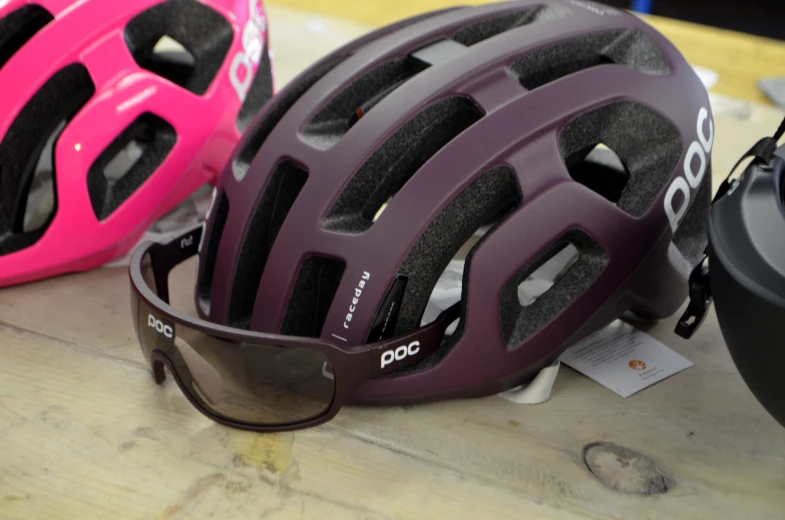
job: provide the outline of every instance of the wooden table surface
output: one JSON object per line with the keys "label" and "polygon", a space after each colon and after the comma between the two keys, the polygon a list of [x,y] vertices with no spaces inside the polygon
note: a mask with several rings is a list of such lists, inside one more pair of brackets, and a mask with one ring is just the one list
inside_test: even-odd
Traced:
{"label": "wooden table surface", "polygon": [[[724,346],[713,313],[695,339],[683,342],[672,333],[675,317],[656,326],[651,333],[694,362],[696,366],[625,400],[563,366],[548,402],[535,406],[515,405],[499,397],[388,408],[345,408],[331,423],[296,433],[254,434],[217,426],[194,410],[170,379],[164,387],[155,386],[136,343],[130,319],[127,275],[124,269],[101,269],[0,291],[0,520],[77,519],[360,519],[657,519],[785,519],[785,430],[766,414],[743,383]],[[314,58],[369,28],[357,23],[314,16],[274,5],[270,9],[278,69],[283,82]],[[589,472],[583,460],[583,447],[596,441],[620,445],[650,458],[670,479],[667,493],[649,496],[611,491]],[[715,178],[719,178],[752,142],[775,128],[783,114],[768,106],[713,95],[716,119]],[[186,304],[193,281],[192,264],[175,273],[176,302]],[[312,34],[321,34],[316,46]]]}

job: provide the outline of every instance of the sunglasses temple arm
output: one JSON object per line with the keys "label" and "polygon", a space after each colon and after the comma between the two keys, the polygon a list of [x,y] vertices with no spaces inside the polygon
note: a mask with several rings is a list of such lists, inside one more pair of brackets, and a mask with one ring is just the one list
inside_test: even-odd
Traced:
{"label": "sunglasses temple arm", "polygon": [[203,230],[202,226],[199,226],[165,243],[154,244],[149,251],[158,295],[164,302],[169,303],[168,284],[169,274],[174,267],[198,253]]}
{"label": "sunglasses temple arm", "polygon": [[412,365],[426,358],[436,350],[442,343],[447,329],[454,321],[460,317],[460,303],[457,303],[442,313],[435,321],[408,334],[375,343],[366,351],[370,365],[370,377],[375,377],[386,374],[405,366]]}

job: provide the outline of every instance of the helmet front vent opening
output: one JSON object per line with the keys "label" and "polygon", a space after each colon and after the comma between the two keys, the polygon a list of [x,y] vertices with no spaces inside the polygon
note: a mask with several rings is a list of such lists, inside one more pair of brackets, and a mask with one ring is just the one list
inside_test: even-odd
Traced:
{"label": "helmet front vent opening", "polygon": [[56,180],[57,176],[55,154],[61,134],[67,123],[72,120],[94,95],[95,87],[87,70],[82,64],[72,64],[64,67],[54,74],[33,96],[19,113],[0,142],[0,174],[3,188],[0,192],[0,254],[7,254],[30,246],[38,241],[48,228],[57,211]]}
{"label": "helmet front vent opening", "polygon": [[4,64],[42,29],[55,18],[48,11],[39,5],[29,4],[9,13],[0,19],[0,70]]}
{"label": "helmet front vent opening", "polygon": [[259,284],[270,254],[279,232],[308,178],[308,171],[292,161],[284,160],[277,165],[256,206],[241,249],[231,291],[231,299],[229,309],[229,326],[249,329]]}

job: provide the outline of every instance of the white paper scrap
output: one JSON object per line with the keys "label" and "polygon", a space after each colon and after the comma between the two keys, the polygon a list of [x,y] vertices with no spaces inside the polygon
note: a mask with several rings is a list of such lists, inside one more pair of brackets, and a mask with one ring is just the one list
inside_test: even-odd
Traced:
{"label": "white paper scrap", "polygon": [[692,366],[691,362],[648,334],[619,319],[609,326],[589,336],[569,349],[560,357],[560,361],[580,372],[625,398]]}

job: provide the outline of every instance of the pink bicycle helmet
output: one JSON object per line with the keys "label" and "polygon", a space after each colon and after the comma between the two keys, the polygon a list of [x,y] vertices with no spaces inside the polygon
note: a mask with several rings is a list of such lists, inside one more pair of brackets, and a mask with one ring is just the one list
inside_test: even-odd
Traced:
{"label": "pink bicycle helmet", "polygon": [[[195,304],[203,317],[219,324],[269,333],[314,337],[350,348],[418,329],[436,282],[457,253],[467,250],[458,326],[437,351],[420,361],[364,383],[354,397],[354,403],[402,403],[493,394],[527,382],[572,344],[629,311],[651,319],[673,315],[687,298],[689,274],[706,247],[706,224],[711,193],[710,155],[714,132],[708,94],[690,65],[662,35],[629,13],[581,0],[523,0],[437,11],[382,28],[334,52],[300,75],[260,111],[222,174],[201,245]],[[540,267],[566,252],[575,252],[548,289],[533,301],[521,299],[519,288]],[[401,362],[418,347],[404,344],[393,353]]]}
{"label": "pink bicycle helmet", "polygon": [[0,3],[0,213],[0,285],[8,285],[96,267],[125,254],[151,224],[206,182],[214,182],[253,115],[272,94],[273,82],[267,47],[267,21],[261,0],[37,0],[12,0]]}

